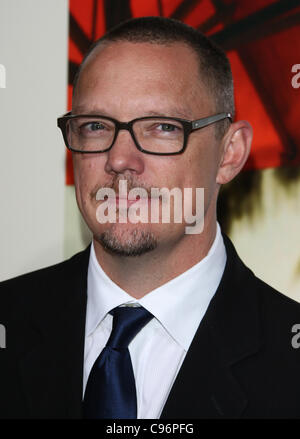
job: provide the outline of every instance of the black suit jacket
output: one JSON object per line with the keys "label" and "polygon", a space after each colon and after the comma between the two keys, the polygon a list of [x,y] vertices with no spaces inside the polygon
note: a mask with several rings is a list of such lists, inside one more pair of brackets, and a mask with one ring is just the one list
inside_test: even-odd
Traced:
{"label": "black suit jacket", "polygon": [[[269,418],[300,417],[300,350],[292,347],[292,326],[300,322],[300,304],[277,292],[261,281],[242,263],[229,239],[224,236],[227,254],[227,262],[221,282],[198,329],[163,410],[161,418]],[[6,349],[0,349],[0,418],[81,418],[81,410],[87,276],[89,252],[88,248],[67,261],[5,282],[0,283],[0,323],[6,326]]]}

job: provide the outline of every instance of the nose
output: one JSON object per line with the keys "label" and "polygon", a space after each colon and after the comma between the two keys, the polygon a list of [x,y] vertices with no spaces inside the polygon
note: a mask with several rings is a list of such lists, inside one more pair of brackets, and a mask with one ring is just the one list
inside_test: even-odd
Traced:
{"label": "nose", "polygon": [[105,171],[108,173],[113,173],[120,174],[129,171],[133,173],[138,175],[143,173],[145,164],[144,165],[145,156],[142,152],[138,150],[135,144],[129,131],[121,129],[123,130],[120,130],[114,143],[112,147],[107,153],[107,159],[105,165]]}

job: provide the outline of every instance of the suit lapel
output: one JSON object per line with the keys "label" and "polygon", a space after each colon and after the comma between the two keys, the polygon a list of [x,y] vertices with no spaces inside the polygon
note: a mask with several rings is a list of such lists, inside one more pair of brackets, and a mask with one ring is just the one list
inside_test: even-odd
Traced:
{"label": "suit lapel", "polygon": [[241,416],[247,405],[247,398],[240,386],[233,369],[239,366],[239,362],[258,351],[261,341],[258,310],[258,298],[252,285],[255,278],[252,272],[246,268],[235,252],[234,248],[228,238],[224,237],[227,254],[227,261],[223,276],[219,286],[198,329],[171,391],[162,413],[161,418],[216,418],[220,417],[237,418]]}
{"label": "suit lapel", "polygon": [[44,290],[40,294],[48,304],[42,308],[45,312],[29,322],[30,331],[35,330],[35,337],[30,336],[27,340],[34,340],[20,360],[19,368],[25,397],[31,416],[38,418],[76,418],[81,417],[82,384],[83,368],[87,280],[87,272],[89,253],[89,248],[65,263],[62,269],[54,271],[48,286],[40,285]]}

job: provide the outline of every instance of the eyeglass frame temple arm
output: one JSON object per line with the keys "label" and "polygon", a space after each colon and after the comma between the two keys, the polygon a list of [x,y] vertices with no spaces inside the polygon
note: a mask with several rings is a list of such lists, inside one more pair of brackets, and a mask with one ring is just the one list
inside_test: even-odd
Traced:
{"label": "eyeglass frame temple arm", "polygon": [[196,130],[202,128],[218,121],[223,120],[227,118],[229,118],[232,123],[232,115],[229,113],[219,113],[219,114],[212,116],[210,116],[204,119],[196,120],[192,122],[192,130]]}

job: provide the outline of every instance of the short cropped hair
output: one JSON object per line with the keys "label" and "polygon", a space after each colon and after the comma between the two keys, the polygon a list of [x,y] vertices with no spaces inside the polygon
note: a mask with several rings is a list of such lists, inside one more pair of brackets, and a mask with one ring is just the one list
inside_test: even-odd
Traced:
{"label": "short cropped hair", "polygon": [[[198,57],[200,70],[200,78],[208,89],[211,95],[214,100],[216,113],[227,112],[234,116],[235,109],[234,102],[233,79],[230,64],[225,52],[207,37],[199,31],[187,25],[180,21],[163,17],[141,17],[125,21],[114,27],[92,45],[86,54],[74,78],[73,94],[81,71],[87,58],[98,46],[110,43],[124,41],[132,43],[149,43],[161,45],[166,45],[174,43],[183,43],[190,47]],[[218,137],[222,137],[228,128],[229,123],[229,119],[216,123],[216,132]]]}

